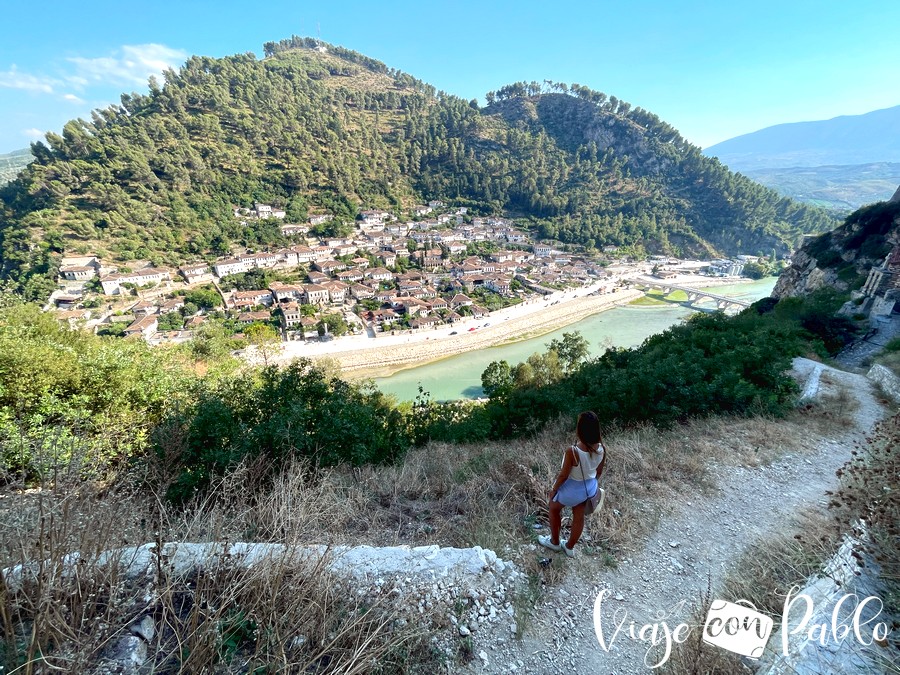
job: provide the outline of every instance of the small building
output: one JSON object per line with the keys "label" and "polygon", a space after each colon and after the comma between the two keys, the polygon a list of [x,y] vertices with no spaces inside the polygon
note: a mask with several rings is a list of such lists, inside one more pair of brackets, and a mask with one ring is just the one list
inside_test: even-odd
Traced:
{"label": "small building", "polygon": [[59,272],[63,279],[70,281],[86,281],[96,276],[98,272],[96,268],[92,266],[86,266],[71,265],[69,266],[61,266]]}
{"label": "small building", "polygon": [[124,330],[125,336],[140,335],[145,339],[149,340],[158,329],[158,316],[150,314],[136,320]]}
{"label": "small building", "polygon": [[359,269],[350,269],[336,272],[335,276],[337,280],[346,283],[350,283],[362,281],[364,277],[363,271]]}
{"label": "small building", "polygon": [[303,285],[290,285],[279,282],[272,282],[269,287],[273,297],[277,302],[282,303],[294,301],[302,302],[305,295],[305,290]]}
{"label": "small building", "polygon": [[328,281],[321,285],[328,291],[329,301],[333,304],[340,304],[344,302],[349,288],[348,285],[339,281]]}
{"label": "small building", "polygon": [[311,230],[308,224],[284,223],[280,228],[282,235],[286,237],[299,236],[305,235]]}
{"label": "small building", "polygon": [[208,264],[204,263],[191,263],[179,267],[179,272],[188,284],[198,283],[211,281],[213,277],[212,272]]}
{"label": "small building", "polygon": [[319,271],[325,274],[332,274],[338,271],[346,269],[347,265],[340,261],[328,259],[330,260],[318,261],[314,262],[312,266],[315,270]]}
{"label": "small building", "polygon": [[397,255],[392,251],[383,251],[377,255],[378,257],[383,263],[386,267],[393,267],[396,263]]}
{"label": "small building", "polygon": [[222,260],[214,264],[214,270],[217,277],[221,278],[233,274],[246,273],[250,268],[248,261],[234,258],[231,258]]}
{"label": "small building", "polygon": [[121,294],[122,284],[133,284],[136,288],[150,284],[157,284],[170,279],[170,274],[168,270],[153,268],[147,268],[137,272],[129,273],[114,273],[101,278],[101,286],[105,295],[112,295]]}
{"label": "small building", "polygon": [[260,290],[234,291],[231,296],[231,303],[233,307],[240,308],[261,305],[271,305],[274,301],[274,296],[271,290],[262,289]]}
{"label": "small building", "polygon": [[259,322],[268,322],[271,318],[269,311],[249,311],[247,312],[243,312],[237,316],[237,320],[239,323],[246,324],[251,324]]}
{"label": "small building", "polygon": [[317,284],[307,284],[303,286],[304,292],[303,301],[305,304],[316,305],[323,305],[328,303],[330,299],[330,294],[328,288]]}
{"label": "small building", "polygon": [[442,322],[440,318],[435,316],[426,316],[410,320],[410,325],[412,329],[432,328],[441,323]]}
{"label": "small building", "polygon": [[356,301],[373,298],[375,294],[372,288],[358,283],[350,286],[350,294]]}

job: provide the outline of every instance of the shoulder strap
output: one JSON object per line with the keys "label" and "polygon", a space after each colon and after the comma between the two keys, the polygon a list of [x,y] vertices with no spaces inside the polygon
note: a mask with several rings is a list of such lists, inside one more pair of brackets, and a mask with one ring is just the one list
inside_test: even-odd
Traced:
{"label": "shoulder strap", "polygon": [[574,466],[580,466],[581,464],[579,457],[578,452],[577,446],[574,444],[568,448],[572,451]]}

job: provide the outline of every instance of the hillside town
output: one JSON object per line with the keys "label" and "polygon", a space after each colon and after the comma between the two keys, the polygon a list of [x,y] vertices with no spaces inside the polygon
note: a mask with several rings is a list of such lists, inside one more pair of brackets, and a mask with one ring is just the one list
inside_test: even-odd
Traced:
{"label": "hillside town", "polygon": [[[651,271],[662,279],[678,274],[679,266],[714,276],[738,276],[751,257],[702,263],[688,263],[659,256],[647,261],[628,260],[612,246],[592,255],[564,251],[532,239],[529,233],[506,218],[469,217],[466,208],[449,208],[440,200],[412,208],[413,219],[404,221],[384,210],[363,210],[348,236],[321,236],[316,234],[334,218],[329,214],[312,215],[305,224],[278,222],[282,235],[294,245],[270,250],[248,250],[209,261],[187,261],[175,270],[138,262],[129,267],[110,266],[93,254],[63,258],[58,287],[47,308],[63,320],[105,334],[142,338],[153,344],[186,342],[206,323],[216,321],[240,337],[249,325],[269,326],[280,340],[329,340],[345,334],[366,334],[371,337],[381,332],[422,331],[489,316],[490,312],[558,291],[593,286],[597,293],[609,293],[625,279]],[[234,217],[244,223],[252,219],[286,219],[285,211],[259,202],[251,208],[234,207]]]}

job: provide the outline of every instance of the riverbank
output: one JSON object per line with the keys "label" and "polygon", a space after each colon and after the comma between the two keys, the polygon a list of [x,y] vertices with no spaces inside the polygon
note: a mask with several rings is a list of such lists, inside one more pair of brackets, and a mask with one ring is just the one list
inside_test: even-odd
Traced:
{"label": "riverbank", "polygon": [[280,353],[274,358],[274,362],[287,362],[298,357],[316,358],[327,357],[337,362],[345,375],[352,377],[382,377],[407,367],[424,364],[450,356],[544,334],[606,309],[626,304],[643,293],[635,290],[620,290],[600,295],[592,295],[597,289],[597,285],[556,293],[544,298],[533,298],[519,305],[500,310],[480,319],[469,318],[453,325],[415,331],[406,331],[394,335],[378,333],[375,338],[364,335],[345,337],[326,342],[284,342]]}
{"label": "riverbank", "polygon": [[[539,336],[569,325],[594,314],[626,304],[642,294],[638,291],[624,290],[600,296],[580,297],[555,306],[544,307],[538,312],[514,318],[494,319],[489,326],[451,336],[444,336],[394,345],[374,351],[370,349],[330,355],[340,363],[344,373],[352,377],[385,377],[406,367],[418,366],[451,356]],[[499,320],[503,323],[492,323]]]}
{"label": "riverbank", "polygon": [[[482,319],[468,319],[453,325],[415,331],[405,331],[395,335],[377,334],[375,338],[365,335],[343,337],[325,342],[284,342],[278,355],[269,357],[269,362],[285,363],[299,357],[316,359],[326,357],[338,363],[346,377],[386,377],[403,369],[418,366],[463,353],[527,339],[548,333],[609,309],[625,305],[643,296],[643,292],[629,289],[596,295],[599,283],[584,288],[557,292],[543,298],[534,298],[524,303],[495,312]],[[735,279],[717,279],[696,275],[680,275],[673,283],[684,286],[703,287],[737,283]],[[248,360],[254,357],[248,353]]]}

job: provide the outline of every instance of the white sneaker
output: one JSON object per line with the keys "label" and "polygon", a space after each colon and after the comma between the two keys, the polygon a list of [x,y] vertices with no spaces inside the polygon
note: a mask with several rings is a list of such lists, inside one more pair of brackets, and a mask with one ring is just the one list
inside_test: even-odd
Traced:
{"label": "white sneaker", "polygon": [[562,544],[556,544],[552,543],[550,535],[542,535],[538,537],[538,543],[543,546],[551,550],[555,551],[559,551],[563,548]]}
{"label": "white sneaker", "polygon": [[570,558],[574,558],[576,554],[573,548],[569,548],[566,544],[561,544],[561,546],[559,550],[561,550]]}

